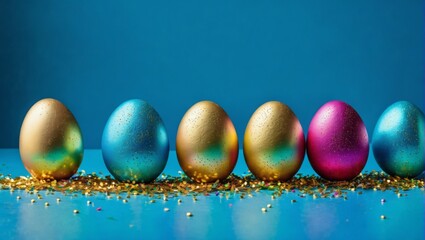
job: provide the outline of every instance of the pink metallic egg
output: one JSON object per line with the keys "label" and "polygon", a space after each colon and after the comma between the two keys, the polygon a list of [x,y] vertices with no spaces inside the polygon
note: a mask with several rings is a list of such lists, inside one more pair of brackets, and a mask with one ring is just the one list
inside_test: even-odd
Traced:
{"label": "pink metallic egg", "polygon": [[369,150],[369,144],[367,130],[359,114],[349,105],[341,101],[331,101],[322,106],[313,117],[308,130],[307,139],[307,152],[309,160],[314,170],[322,177],[329,180],[350,180],[356,177],[363,169],[367,161]]}

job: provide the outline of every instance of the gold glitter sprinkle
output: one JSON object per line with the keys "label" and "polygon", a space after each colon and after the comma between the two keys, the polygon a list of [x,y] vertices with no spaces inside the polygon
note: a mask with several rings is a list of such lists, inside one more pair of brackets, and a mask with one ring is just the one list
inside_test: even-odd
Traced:
{"label": "gold glitter sprinkle", "polygon": [[46,201],[44,205],[47,207],[51,205],[47,202]]}
{"label": "gold glitter sprinkle", "polygon": [[31,203],[35,203],[37,201],[35,199],[31,199]]}
{"label": "gold glitter sprinkle", "polygon": [[181,198],[180,200],[179,198],[177,202],[179,203],[177,204],[179,204],[183,203],[182,202]]}
{"label": "gold glitter sprinkle", "polygon": [[290,203],[296,203],[296,200],[294,199],[290,201],[292,202]]}
{"label": "gold glitter sprinkle", "polygon": [[[329,181],[314,175],[306,175],[298,174],[293,178],[284,182],[268,182],[256,179],[251,173],[242,176],[231,174],[226,180],[209,183],[201,183],[193,182],[186,175],[175,176],[165,175],[151,183],[121,182],[115,180],[110,176],[104,177],[95,173],[87,174],[81,172],[68,180],[39,180],[32,177],[20,177],[0,176],[0,190],[21,190],[34,195],[40,199],[44,198],[38,192],[45,191],[46,195],[60,192],[66,195],[75,197],[83,195],[92,196],[99,194],[104,194],[108,200],[113,197],[123,200],[122,193],[127,199],[132,195],[141,195],[165,200],[169,197],[190,196],[195,200],[201,195],[210,195],[222,197],[229,199],[235,193],[239,199],[249,197],[260,191],[270,191],[272,201],[283,194],[295,192],[301,197],[311,195],[315,198],[338,198],[345,199],[349,191],[363,192],[367,190],[386,191],[394,191],[398,197],[407,196],[401,192],[424,187],[424,179],[410,179],[397,177],[374,171],[363,174],[350,181]],[[183,203],[179,198],[177,203]]]}
{"label": "gold glitter sprinkle", "polygon": [[265,208],[261,208],[262,213],[263,212],[267,212],[267,209]]}
{"label": "gold glitter sprinkle", "polygon": [[19,196],[16,197],[18,201],[19,200],[22,198]]}
{"label": "gold glitter sprinkle", "polygon": [[381,215],[380,218],[384,220],[384,219],[388,218],[384,215]]}
{"label": "gold glitter sprinkle", "polygon": [[164,208],[164,212],[169,212],[171,210],[168,208]]}
{"label": "gold glitter sprinkle", "polygon": [[271,204],[267,204],[267,208],[272,208],[272,205]]}
{"label": "gold glitter sprinkle", "polygon": [[192,217],[194,215],[190,212],[187,212],[186,215],[188,217]]}
{"label": "gold glitter sprinkle", "polygon": [[127,199],[123,199],[122,201],[123,203],[127,203],[129,201]]}
{"label": "gold glitter sprinkle", "polygon": [[73,211],[74,214],[79,214],[79,210],[75,209]]}
{"label": "gold glitter sprinkle", "polygon": [[56,202],[59,202],[57,203],[61,202],[61,199],[60,198],[56,198]]}
{"label": "gold glitter sprinkle", "polygon": [[91,205],[93,203],[91,201],[87,201],[87,205]]}

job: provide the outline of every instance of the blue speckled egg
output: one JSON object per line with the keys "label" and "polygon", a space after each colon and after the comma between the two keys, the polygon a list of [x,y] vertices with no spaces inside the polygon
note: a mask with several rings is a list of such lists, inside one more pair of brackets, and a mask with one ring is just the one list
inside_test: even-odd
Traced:
{"label": "blue speckled egg", "polygon": [[105,164],[110,173],[117,179],[121,181],[151,182],[157,178],[165,168],[168,159],[169,149],[169,143],[166,130],[163,122],[159,115],[153,107],[143,100],[133,99],[125,102],[116,108],[107,121],[102,138],[102,153]]}
{"label": "blue speckled egg", "polygon": [[388,107],[380,117],[376,125],[373,136],[372,147],[375,158],[380,167],[387,173],[394,176],[407,177],[415,177],[421,174],[425,169],[425,117],[423,113],[418,107],[411,103],[406,101],[399,101]]}

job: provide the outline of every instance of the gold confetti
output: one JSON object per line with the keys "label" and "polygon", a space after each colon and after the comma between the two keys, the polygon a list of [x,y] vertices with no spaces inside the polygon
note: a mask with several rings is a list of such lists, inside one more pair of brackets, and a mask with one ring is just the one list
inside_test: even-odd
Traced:
{"label": "gold confetti", "polygon": [[[39,180],[32,177],[16,177],[4,176],[0,177],[0,190],[16,191],[21,190],[29,194],[34,194],[39,199],[44,199],[38,192],[46,190],[46,195],[60,192],[66,195],[76,197],[82,195],[93,196],[99,194],[104,194],[108,200],[113,196],[119,199],[123,199],[122,194],[128,199],[132,195],[141,195],[166,200],[170,197],[183,196],[191,196],[193,201],[197,201],[198,196],[216,196],[228,199],[235,194],[240,198],[252,197],[254,193],[261,191],[271,191],[271,201],[284,194],[295,192],[301,197],[308,195],[318,198],[338,198],[347,199],[347,192],[356,191],[359,195],[366,190],[387,191],[394,191],[398,197],[408,196],[403,191],[414,189],[424,189],[424,179],[411,179],[392,176],[374,171],[360,175],[351,181],[329,181],[314,175],[306,175],[298,174],[293,178],[284,182],[267,182],[257,179],[250,173],[243,176],[232,174],[225,180],[211,183],[200,183],[194,182],[184,175],[177,176],[164,175],[151,183],[120,182],[109,176],[104,177],[95,173],[88,174],[82,171],[68,180]],[[177,199],[178,204],[182,203],[182,199]],[[60,202],[59,198],[55,201]]]}

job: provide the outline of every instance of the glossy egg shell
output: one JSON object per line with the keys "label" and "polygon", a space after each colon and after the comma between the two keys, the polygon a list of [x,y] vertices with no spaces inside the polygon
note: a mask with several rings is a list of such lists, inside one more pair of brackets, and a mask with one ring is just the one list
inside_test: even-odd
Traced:
{"label": "glossy egg shell", "polygon": [[418,107],[411,103],[406,101],[399,101],[388,107],[382,114],[376,124],[373,136],[372,147],[375,158],[380,167],[387,173],[394,176],[407,177],[413,178],[421,174],[425,169],[425,120],[424,113]]}
{"label": "glossy egg shell", "polygon": [[356,177],[363,169],[367,161],[369,150],[369,144],[367,130],[359,114],[349,105],[341,101],[331,101],[321,107],[314,116],[310,124],[307,137],[307,152],[309,160],[314,170],[322,177],[329,180],[350,180]]}
{"label": "glossy egg shell", "polygon": [[161,173],[165,167],[168,159],[169,149],[169,143],[167,133],[163,122],[159,115],[153,107],[143,100],[137,99],[133,99],[125,102],[118,106],[108,119],[103,132],[102,141],[102,154],[106,167],[115,178],[121,181],[150,182],[156,179]]}
{"label": "glossy egg shell", "polygon": [[267,181],[284,181],[293,177],[300,168],[304,158],[305,152],[305,140],[302,127],[298,119],[292,110],[286,105],[277,101],[271,101],[262,105],[254,112],[249,121],[245,132],[243,149],[246,162],[249,169],[257,178]]}
{"label": "glossy egg shell", "polygon": [[83,148],[83,141],[81,131],[77,122],[72,113],[60,101],[49,98],[40,100],[31,107],[25,117],[20,131],[19,148],[21,158],[25,167],[33,177],[40,179],[67,179],[76,173],[82,161],[84,149]]}
{"label": "glossy egg shell", "polygon": [[186,112],[181,121],[178,129],[176,141],[176,151],[179,163],[184,172],[192,179],[198,182],[213,182],[217,180],[222,180],[228,177],[235,167],[238,155],[238,140],[236,131],[231,120],[225,111],[218,105],[210,101],[203,101],[195,104]]}

